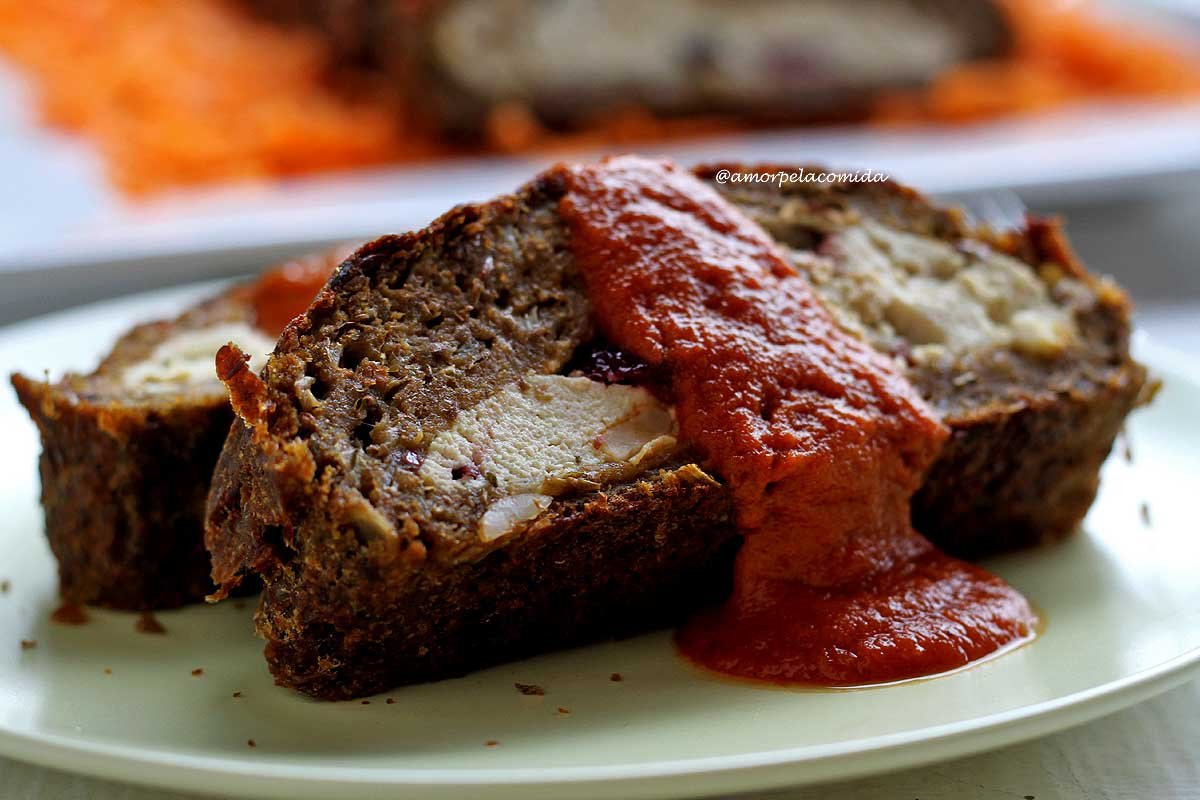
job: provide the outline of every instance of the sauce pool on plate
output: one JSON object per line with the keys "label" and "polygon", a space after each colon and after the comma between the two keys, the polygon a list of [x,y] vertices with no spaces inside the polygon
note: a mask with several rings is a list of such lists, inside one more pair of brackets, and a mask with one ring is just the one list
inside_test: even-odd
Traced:
{"label": "sauce pool on plate", "polygon": [[784,684],[857,685],[919,677],[955,669],[1032,636],[1038,619],[1025,599],[1002,580],[973,565],[944,555],[910,526],[909,501],[949,432],[892,361],[841,329],[767,235],[698,179],[668,164],[624,156],[595,165],[562,169],[567,190],[561,206],[599,327],[608,340],[661,374],[675,406],[681,435],[730,488],[744,543],[736,561],[733,592],[723,605],[692,618],[677,634],[678,648],[689,659],[720,674]]}

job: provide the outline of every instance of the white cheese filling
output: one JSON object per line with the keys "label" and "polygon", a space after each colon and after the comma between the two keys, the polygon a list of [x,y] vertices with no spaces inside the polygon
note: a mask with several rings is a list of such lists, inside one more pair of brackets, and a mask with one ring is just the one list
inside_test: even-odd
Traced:
{"label": "white cheese filling", "polygon": [[215,368],[215,354],[223,345],[232,342],[250,356],[250,368],[256,372],[261,369],[275,345],[275,340],[244,322],[226,322],[203,328],[181,331],[159,344],[145,360],[132,364],[124,370],[121,376],[122,385],[129,391],[147,394],[165,394],[209,384],[219,384]]}
{"label": "white cheese filling", "polygon": [[984,250],[970,257],[946,242],[891,229],[869,220],[834,234],[820,256],[803,255],[812,282],[820,293],[838,300],[830,305],[845,327],[857,331],[878,346],[891,350],[902,340],[910,346],[914,363],[930,363],[971,352],[1008,347],[1031,355],[1052,356],[1062,351],[1079,336],[1072,313],[1054,304],[1045,285],[1030,265],[1002,253]]}
{"label": "white cheese filling", "polygon": [[487,541],[513,532],[539,516],[551,504],[552,497],[576,486],[590,486],[627,477],[660,461],[676,447],[674,411],[641,387],[602,384],[584,377],[535,375],[505,387],[473,407],[460,412],[451,427],[434,437],[419,473],[430,489],[452,498],[462,492],[483,493],[494,500],[480,521],[479,536]]}

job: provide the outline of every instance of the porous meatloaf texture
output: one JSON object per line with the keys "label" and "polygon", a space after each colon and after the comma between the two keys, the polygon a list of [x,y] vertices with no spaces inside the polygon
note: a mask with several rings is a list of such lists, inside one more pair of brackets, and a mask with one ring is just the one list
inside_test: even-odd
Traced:
{"label": "porous meatloaf texture", "polygon": [[253,9],[270,20],[307,25],[320,34],[341,64],[375,69],[402,89],[412,103],[412,118],[442,131],[466,138],[480,137],[492,110],[515,102],[551,127],[572,128],[636,107],[667,116],[727,114],[767,121],[838,117],[862,111],[879,90],[923,84],[957,62],[1001,55],[1011,38],[1006,19],[994,0],[862,0],[850,4],[835,0],[740,0],[348,0],[336,3],[282,0],[244,0]]}
{"label": "porous meatloaf texture", "polygon": [[[495,442],[494,431],[477,431],[480,409],[492,409],[498,429],[518,429],[501,410],[569,369],[574,353],[594,343],[590,312],[558,210],[562,174],[552,170],[512,197],[455,210],[421,233],[381,238],[352,255],[306,314],[291,323],[259,379],[228,349],[218,357],[238,415],[214,476],[206,534],[221,595],[259,574],[265,587],[256,622],[276,681],[320,698],[353,698],[401,683],[442,678],[537,651],[665,623],[726,591],[736,545],[727,493],[684,449],[668,449],[633,469],[592,471],[510,497],[501,491],[511,478],[492,475],[488,452],[471,452],[470,442]],[[955,431],[917,499],[917,527],[954,552],[975,554],[1061,535],[1077,523],[1093,497],[1099,467],[1125,414],[1137,400],[1145,373],[1128,357],[1128,303],[1115,286],[1088,276],[1047,222],[1009,236],[971,229],[957,213],[935,209],[912,191],[893,184],[720,184],[715,166],[697,172],[778,240],[845,326],[908,364],[911,379]],[[445,479],[429,477],[449,453],[462,460]],[[499,532],[488,521],[503,506]]]}
{"label": "porous meatloaf texture", "polygon": [[[1055,539],[1076,530],[1096,495],[1100,469],[1125,418],[1142,397],[1147,374],[1129,353],[1130,302],[1112,281],[1090,275],[1069,248],[1058,222],[1034,219],[1017,231],[995,232],[969,223],[959,211],[934,207],[918,194],[894,183],[715,180],[723,168],[733,174],[799,173],[795,165],[750,167],[730,164],[700,168],[697,173],[773,234],[843,325],[907,364],[909,378],[954,431],[913,502],[914,526],[946,551],[968,558]],[[821,167],[807,167],[810,176],[827,174]]]}
{"label": "porous meatloaf texture", "polygon": [[11,383],[40,432],[43,448],[39,463],[46,534],[58,563],[61,595],[68,601],[131,610],[163,609],[201,600],[212,588],[209,559],[202,540],[204,506],[212,471],[233,417],[224,388],[216,381],[187,392],[140,393],[121,379],[127,369],[147,360],[162,342],[183,332],[225,322],[236,323],[252,318],[249,306],[235,295],[222,295],[191,309],[175,320],[139,325],[123,336],[95,371],[88,375],[68,374],[55,384],[14,373]]}
{"label": "porous meatloaf texture", "polygon": [[[218,357],[238,416],[214,476],[205,534],[221,595],[258,574],[265,585],[256,621],[276,681],[320,698],[350,698],[409,682],[442,678],[546,649],[668,624],[699,604],[722,595],[736,538],[726,491],[664,436],[653,436],[667,448],[641,447],[637,454],[656,453],[634,469],[629,458],[561,474],[513,496],[481,452],[450,473],[465,489],[447,489],[430,448],[452,453],[453,428],[463,413],[499,396],[517,398],[547,383],[588,390],[590,380],[559,376],[576,350],[594,337],[589,309],[557,208],[562,180],[550,175],[495,203],[458,208],[418,234],[385,237],[363,247],[346,262],[307,313],[287,328],[259,380],[233,350]],[[641,388],[609,387],[622,397]],[[670,425],[660,410],[649,421]],[[646,392],[639,403],[655,406]]]}

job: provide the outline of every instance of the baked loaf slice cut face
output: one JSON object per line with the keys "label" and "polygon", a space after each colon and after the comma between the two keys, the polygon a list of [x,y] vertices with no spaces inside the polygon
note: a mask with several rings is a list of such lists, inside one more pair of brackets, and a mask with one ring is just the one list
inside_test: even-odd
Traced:
{"label": "baked loaf slice cut face", "polygon": [[[1113,282],[1091,275],[1073,254],[1057,222],[1034,219],[1017,231],[999,233],[972,225],[956,210],[935,207],[914,191],[892,182],[746,180],[736,177],[801,173],[797,166],[719,164],[696,171],[775,238],[843,326],[906,364],[908,377],[954,432],[913,501],[914,527],[948,553],[969,558],[1056,539],[1076,530],[1097,494],[1100,469],[1127,414],[1143,399],[1147,373],[1129,354],[1130,303]],[[803,168],[810,175],[828,174],[822,167]]]}
{"label": "baked loaf slice cut face", "polygon": [[[242,284],[196,305],[174,319],[138,325],[122,336],[92,374],[67,374],[55,383],[15,374],[10,378],[19,398],[38,428],[43,446],[39,466],[46,535],[58,563],[61,595],[65,601],[128,610],[162,609],[200,601],[213,590],[210,559],[203,545],[203,514],[212,472],[233,417],[226,389],[218,379],[212,361],[219,347],[233,340],[252,355],[252,366],[261,367],[274,344],[278,322],[261,318],[255,292],[265,284]],[[284,265],[270,275],[297,272],[316,275],[323,283],[344,250]],[[282,286],[277,281],[266,287],[276,292],[295,291],[295,280]],[[294,304],[307,301],[283,297]]]}
{"label": "baked loaf slice cut face", "polygon": [[[454,210],[421,233],[381,238],[352,255],[309,309],[286,330],[260,377],[230,348],[217,358],[238,415],[214,476],[206,532],[220,597],[258,575],[265,586],[256,622],[276,682],[324,699],[350,698],[408,682],[443,678],[535,652],[667,623],[727,591],[736,539],[727,492],[676,439],[671,407],[654,394],[655,380],[598,340],[559,205],[565,191],[561,172],[551,171],[509,198]],[[1145,374],[1127,355],[1128,306],[1121,292],[1081,270],[1052,227],[1039,223],[1012,237],[971,229],[957,214],[937,210],[903,186],[843,183],[819,190],[716,187],[785,247],[844,326],[907,363],[914,383],[954,427],[954,439],[923,488],[917,528],[959,552],[982,552],[1059,534],[1073,526],[1091,501],[1099,466],[1121,420],[1137,398]],[[1040,491],[1069,506],[1043,511],[1030,493],[1022,464],[1046,481]],[[901,282],[878,320],[867,287]],[[958,315],[947,322],[931,312],[944,307]],[[715,181],[716,167],[697,174]]]}
{"label": "baked loaf slice cut face", "polygon": [[496,202],[457,209],[418,234],[383,237],[353,254],[306,313],[287,328],[260,378],[229,348],[218,359],[238,416],[214,476],[206,531],[220,596],[258,574],[265,585],[256,622],[277,682],[323,699],[350,698],[404,683],[442,678],[539,651],[668,624],[729,586],[728,564],[737,541],[726,491],[677,445],[672,411],[643,386],[590,380],[575,371],[572,359],[595,340],[588,305],[558,210],[563,183],[553,173]]}

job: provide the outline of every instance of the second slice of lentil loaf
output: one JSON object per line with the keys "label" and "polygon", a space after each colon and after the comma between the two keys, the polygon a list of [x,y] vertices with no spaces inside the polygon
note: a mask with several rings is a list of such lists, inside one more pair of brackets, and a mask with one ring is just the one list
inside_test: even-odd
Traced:
{"label": "second slice of lentil loaf", "polygon": [[[1114,282],[1090,274],[1072,251],[1058,222],[1033,218],[1016,230],[1000,233],[974,226],[957,210],[935,207],[918,193],[894,182],[717,182],[716,174],[799,174],[796,165],[723,165],[698,168],[697,173],[773,235],[843,325],[906,364],[908,377],[954,432],[912,503],[916,528],[951,555],[974,558],[1061,538],[1077,528],[1096,497],[1100,470],[1127,415],[1147,394],[1145,369],[1130,356],[1130,300]],[[809,175],[826,174],[824,167],[803,167]]]}
{"label": "second slice of lentil loaf", "polygon": [[[211,562],[203,543],[204,509],[213,470],[233,418],[226,391],[213,370],[213,357],[220,346],[233,339],[256,354],[255,363],[264,362],[282,322],[259,319],[254,299],[258,282],[240,283],[187,309],[175,318],[138,325],[121,336],[95,370],[87,374],[70,373],[53,382],[15,374],[10,378],[19,398],[37,427],[43,444],[39,467],[46,536],[58,564],[60,593],[65,601],[124,610],[164,609],[200,601],[215,588],[210,580]],[[281,265],[265,275],[266,279],[291,269],[312,272],[322,283],[345,252],[344,248]],[[302,295],[272,302],[290,316],[310,298]]]}

